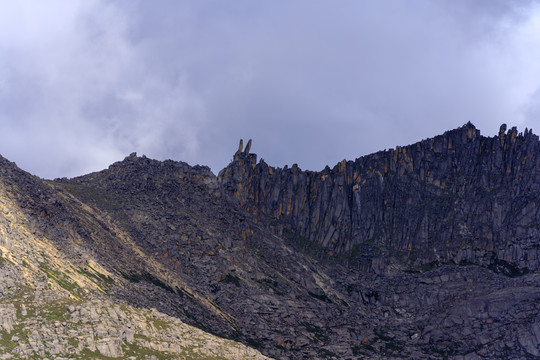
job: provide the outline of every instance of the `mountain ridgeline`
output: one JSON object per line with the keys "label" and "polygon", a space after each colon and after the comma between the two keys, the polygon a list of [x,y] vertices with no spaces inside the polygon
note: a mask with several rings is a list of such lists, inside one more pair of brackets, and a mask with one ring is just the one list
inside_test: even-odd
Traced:
{"label": "mountain ridgeline", "polygon": [[248,151],[237,151],[232,163],[219,174],[219,181],[225,192],[236,198],[242,206],[273,226],[276,231],[300,247],[310,249],[316,256],[348,264],[366,271],[384,272],[389,266],[413,270],[444,264],[479,264],[512,276],[539,270],[540,206],[540,144],[537,136],[527,129],[523,134],[502,125],[497,137],[484,137],[469,123],[462,127],[412,145],[379,152],[350,161],[343,160],[332,169],[327,167],[321,172],[302,171],[295,165],[283,169],[271,167]]}
{"label": "mountain ridgeline", "polygon": [[251,153],[251,140],[244,149],[242,141],[231,163],[216,176],[206,167],[171,160],[157,161],[135,153],[101,171],[70,179],[42,180],[0,157],[0,359],[229,359],[513,359],[540,358],[540,140],[530,130],[520,133],[503,125],[496,137],[483,137],[471,123],[422,142],[342,162],[318,172],[271,167]]}

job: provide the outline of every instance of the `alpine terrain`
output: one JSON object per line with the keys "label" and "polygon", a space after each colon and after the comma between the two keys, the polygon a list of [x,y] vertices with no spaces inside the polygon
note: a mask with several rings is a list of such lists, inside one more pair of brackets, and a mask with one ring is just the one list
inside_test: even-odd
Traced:
{"label": "alpine terrain", "polygon": [[484,137],[470,122],[461,127],[420,142],[342,162],[319,172],[301,170],[298,166],[274,168],[251,152],[251,140],[244,149],[242,141],[230,164],[216,176],[205,166],[191,166],[183,162],[153,160],[134,153],[105,170],[70,179],[45,180],[31,175],[0,155],[0,359],[528,359],[540,358],[540,140],[532,131],[501,126],[498,136]]}

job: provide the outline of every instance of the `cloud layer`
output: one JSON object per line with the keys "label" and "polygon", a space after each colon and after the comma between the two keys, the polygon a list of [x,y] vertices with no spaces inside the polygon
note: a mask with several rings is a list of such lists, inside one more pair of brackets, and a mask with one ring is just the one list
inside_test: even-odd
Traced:
{"label": "cloud layer", "polygon": [[0,153],[28,171],[47,178],[78,175],[103,168],[134,151],[157,159],[172,159],[209,165],[216,174],[230,160],[240,138],[254,138],[253,150],[274,166],[297,163],[302,167],[315,170],[382,149],[411,143],[472,121],[486,135],[495,135],[501,123],[540,131],[540,3],[533,1],[359,1],[274,1],[270,2],[174,1],[81,0],[37,2],[0,0]]}

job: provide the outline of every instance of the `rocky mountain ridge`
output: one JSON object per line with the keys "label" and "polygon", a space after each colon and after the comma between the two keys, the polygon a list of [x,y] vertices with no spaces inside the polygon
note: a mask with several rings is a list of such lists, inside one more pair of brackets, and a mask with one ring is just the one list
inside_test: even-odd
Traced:
{"label": "rocky mountain ridge", "polygon": [[269,218],[280,227],[278,232],[319,245],[320,256],[345,255],[349,263],[363,270],[380,272],[392,265],[402,265],[411,269],[424,267],[429,264],[466,263],[482,265],[510,274],[518,275],[523,272],[538,270],[540,226],[540,143],[537,136],[527,129],[521,135],[514,127],[506,132],[506,125],[501,126],[498,136],[491,138],[483,137],[472,124],[468,123],[462,127],[412,145],[380,152],[350,161],[344,160],[332,169],[326,168],[320,172],[302,171],[296,166],[282,169],[270,167],[262,159],[258,164],[256,155],[239,151],[230,165],[220,173],[219,180],[225,190],[239,200],[240,204],[257,215]]}
{"label": "rocky mountain ridge", "polygon": [[216,177],[208,168],[174,161],[158,161],[132,154],[105,170],[72,179],[40,180],[0,157],[0,262],[0,271],[7,280],[0,288],[0,324],[3,328],[0,354],[6,358],[201,358],[350,359],[395,358],[518,359],[540,357],[540,278],[538,274],[540,167],[539,138],[527,129],[523,135],[503,127],[497,137],[485,138],[470,124],[406,147],[380,152],[315,172],[270,167],[241,145],[230,165]]}
{"label": "rocky mountain ridge", "polygon": [[[154,303],[144,307],[136,306],[120,296],[112,296],[117,291],[126,288],[140,297],[153,290],[152,285],[126,280],[122,275],[123,266],[138,257],[141,268],[159,272],[159,265],[144,259],[139,249],[122,235],[122,230],[115,228],[113,223],[51,183],[25,173],[0,156],[0,314],[0,359],[105,359],[111,358],[136,359],[268,359],[257,351],[233,341],[219,338],[156,310]],[[131,259],[121,258],[126,247],[130,249]],[[107,252],[98,252],[96,246],[107,246]]]}

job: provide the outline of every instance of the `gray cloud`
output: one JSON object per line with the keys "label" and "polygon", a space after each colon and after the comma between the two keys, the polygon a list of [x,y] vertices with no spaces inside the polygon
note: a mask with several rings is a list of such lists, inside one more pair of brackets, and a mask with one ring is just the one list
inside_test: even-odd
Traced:
{"label": "gray cloud", "polygon": [[43,4],[0,1],[0,153],[27,170],[45,177],[72,176],[100,169],[134,151],[159,159],[169,158],[208,165],[216,172],[226,165],[235,150],[239,138],[254,138],[253,150],[274,166],[297,163],[303,168],[318,170],[344,158],[351,159],[382,149],[411,143],[472,121],[487,135],[495,135],[501,122],[540,130],[538,114],[540,80],[540,3],[532,1],[338,1],[255,2],[251,1],[162,1],[154,2],[121,0],[54,1]]}

